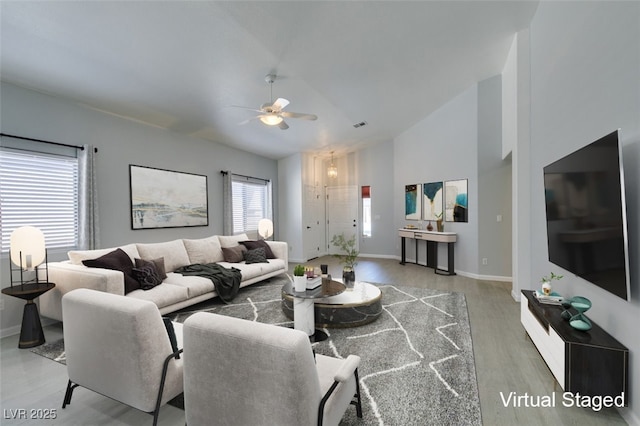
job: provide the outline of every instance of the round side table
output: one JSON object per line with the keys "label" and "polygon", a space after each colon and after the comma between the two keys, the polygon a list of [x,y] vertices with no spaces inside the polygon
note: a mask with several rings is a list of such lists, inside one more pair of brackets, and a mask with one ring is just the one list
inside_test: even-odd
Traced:
{"label": "round side table", "polygon": [[39,296],[55,287],[55,283],[45,282],[39,282],[12,286],[2,289],[1,293],[11,296],[19,298],[27,301],[24,308],[19,343],[18,347],[22,349],[35,347],[45,343],[45,340],[37,306],[33,301]]}

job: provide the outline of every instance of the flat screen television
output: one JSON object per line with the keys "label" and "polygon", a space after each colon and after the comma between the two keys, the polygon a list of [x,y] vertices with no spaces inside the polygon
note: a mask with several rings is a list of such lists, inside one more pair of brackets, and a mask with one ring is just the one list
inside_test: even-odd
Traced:
{"label": "flat screen television", "polygon": [[630,284],[627,225],[624,180],[621,150],[617,130],[564,157],[544,167],[544,181],[549,261],[626,300],[630,300],[629,288]]}

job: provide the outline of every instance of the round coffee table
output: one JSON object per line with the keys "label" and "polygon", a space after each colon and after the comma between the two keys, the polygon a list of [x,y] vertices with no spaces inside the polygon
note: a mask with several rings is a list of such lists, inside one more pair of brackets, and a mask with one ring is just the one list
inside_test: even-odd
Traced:
{"label": "round coffee table", "polygon": [[[381,291],[377,286],[364,282],[357,281],[352,288],[347,288],[339,294],[327,296],[312,297],[314,308],[314,326],[333,328],[360,326],[374,321],[382,314]],[[282,296],[282,310],[287,317],[295,322],[294,307],[294,302],[298,294],[290,291],[292,286],[288,284],[283,287]],[[343,285],[338,279],[332,282],[338,282]]]}
{"label": "round coffee table", "polygon": [[337,295],[345,291],[346,287],[342,282],[331,280],[323,279],[322,285],[314,289],[296,292],[294,286],[291,282],[285,284],[282,289],[282,293],[283,307],[285,299],[288,299],[291,310],[291,316],[287,316],[294,321],[294,328],[305,332],[313,342],[326,340],[328,336],[321,330],[315,330],[315,319],[314,300],[323,299]]}

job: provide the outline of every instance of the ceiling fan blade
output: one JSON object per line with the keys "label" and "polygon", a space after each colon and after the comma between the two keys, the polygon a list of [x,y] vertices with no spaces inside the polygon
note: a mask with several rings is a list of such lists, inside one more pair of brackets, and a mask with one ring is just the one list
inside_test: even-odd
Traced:
{"label": "ceiling fan blade", "polygon": [[235,108],[237,108],[252,111],[260,113],[261,113],[265,112],[263,110],[250,107],[241,106],[237,105],[230,105],[230,107]]}
{"label": "ceiling fan blade", "polygon": [[243,125],[247,124],[252,121],[258,119],[259,119],[260,116],[255,116],[238,123],[238,125]]}
{"label": "ceiling fan blade", "polygon": [[284,120],[278,124],[278,126],[281,130],[285,130],[289,128],[289,127],[285,121]]}
{"label": "ceiling fan blade", "polygon": [[288,112],[281,112],[280,115],[284,117],[290,118],[294,118],[314,121],[312,120],[317,120],[317,115],[311,114],[302,113]]}
{"label": "ceiling fan blade", "polygon": [[282,98],[279,98],[273,103],[272,108],[275,111],[280,111],[287,106],[290,102],[286,99]]}

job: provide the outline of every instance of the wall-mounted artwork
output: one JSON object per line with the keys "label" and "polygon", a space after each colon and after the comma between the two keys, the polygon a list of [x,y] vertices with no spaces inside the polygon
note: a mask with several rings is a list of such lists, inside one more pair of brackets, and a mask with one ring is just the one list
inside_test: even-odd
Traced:
{"label": "wall-mounted artwork", "polygon": [[202,226],[208,226],[208,205],[207,176],[172,171],[140,166],[130,165],[131,226],[133,230],[142,229]]}
{"label": "wall-mounted artwork", "polygon": [[442,217],[443,211],[443,182],[432,182],[422,184],[423,202],[423,220],[433,220],[435,221]]}
{"label": "wall-mounted artwork", "polygon": [[462,179],[460,180],[446,181],[445,186],[445,220],[449,222],[468,222],[468,183],[467,179]]}
{"label": "wall-mounted artwork", "polygon": [[421,204],[420,202],[421,198],[420,194],[421,184],[413,184],[411,185],[405,185],[405,216],[406,220],[421,220]]}

